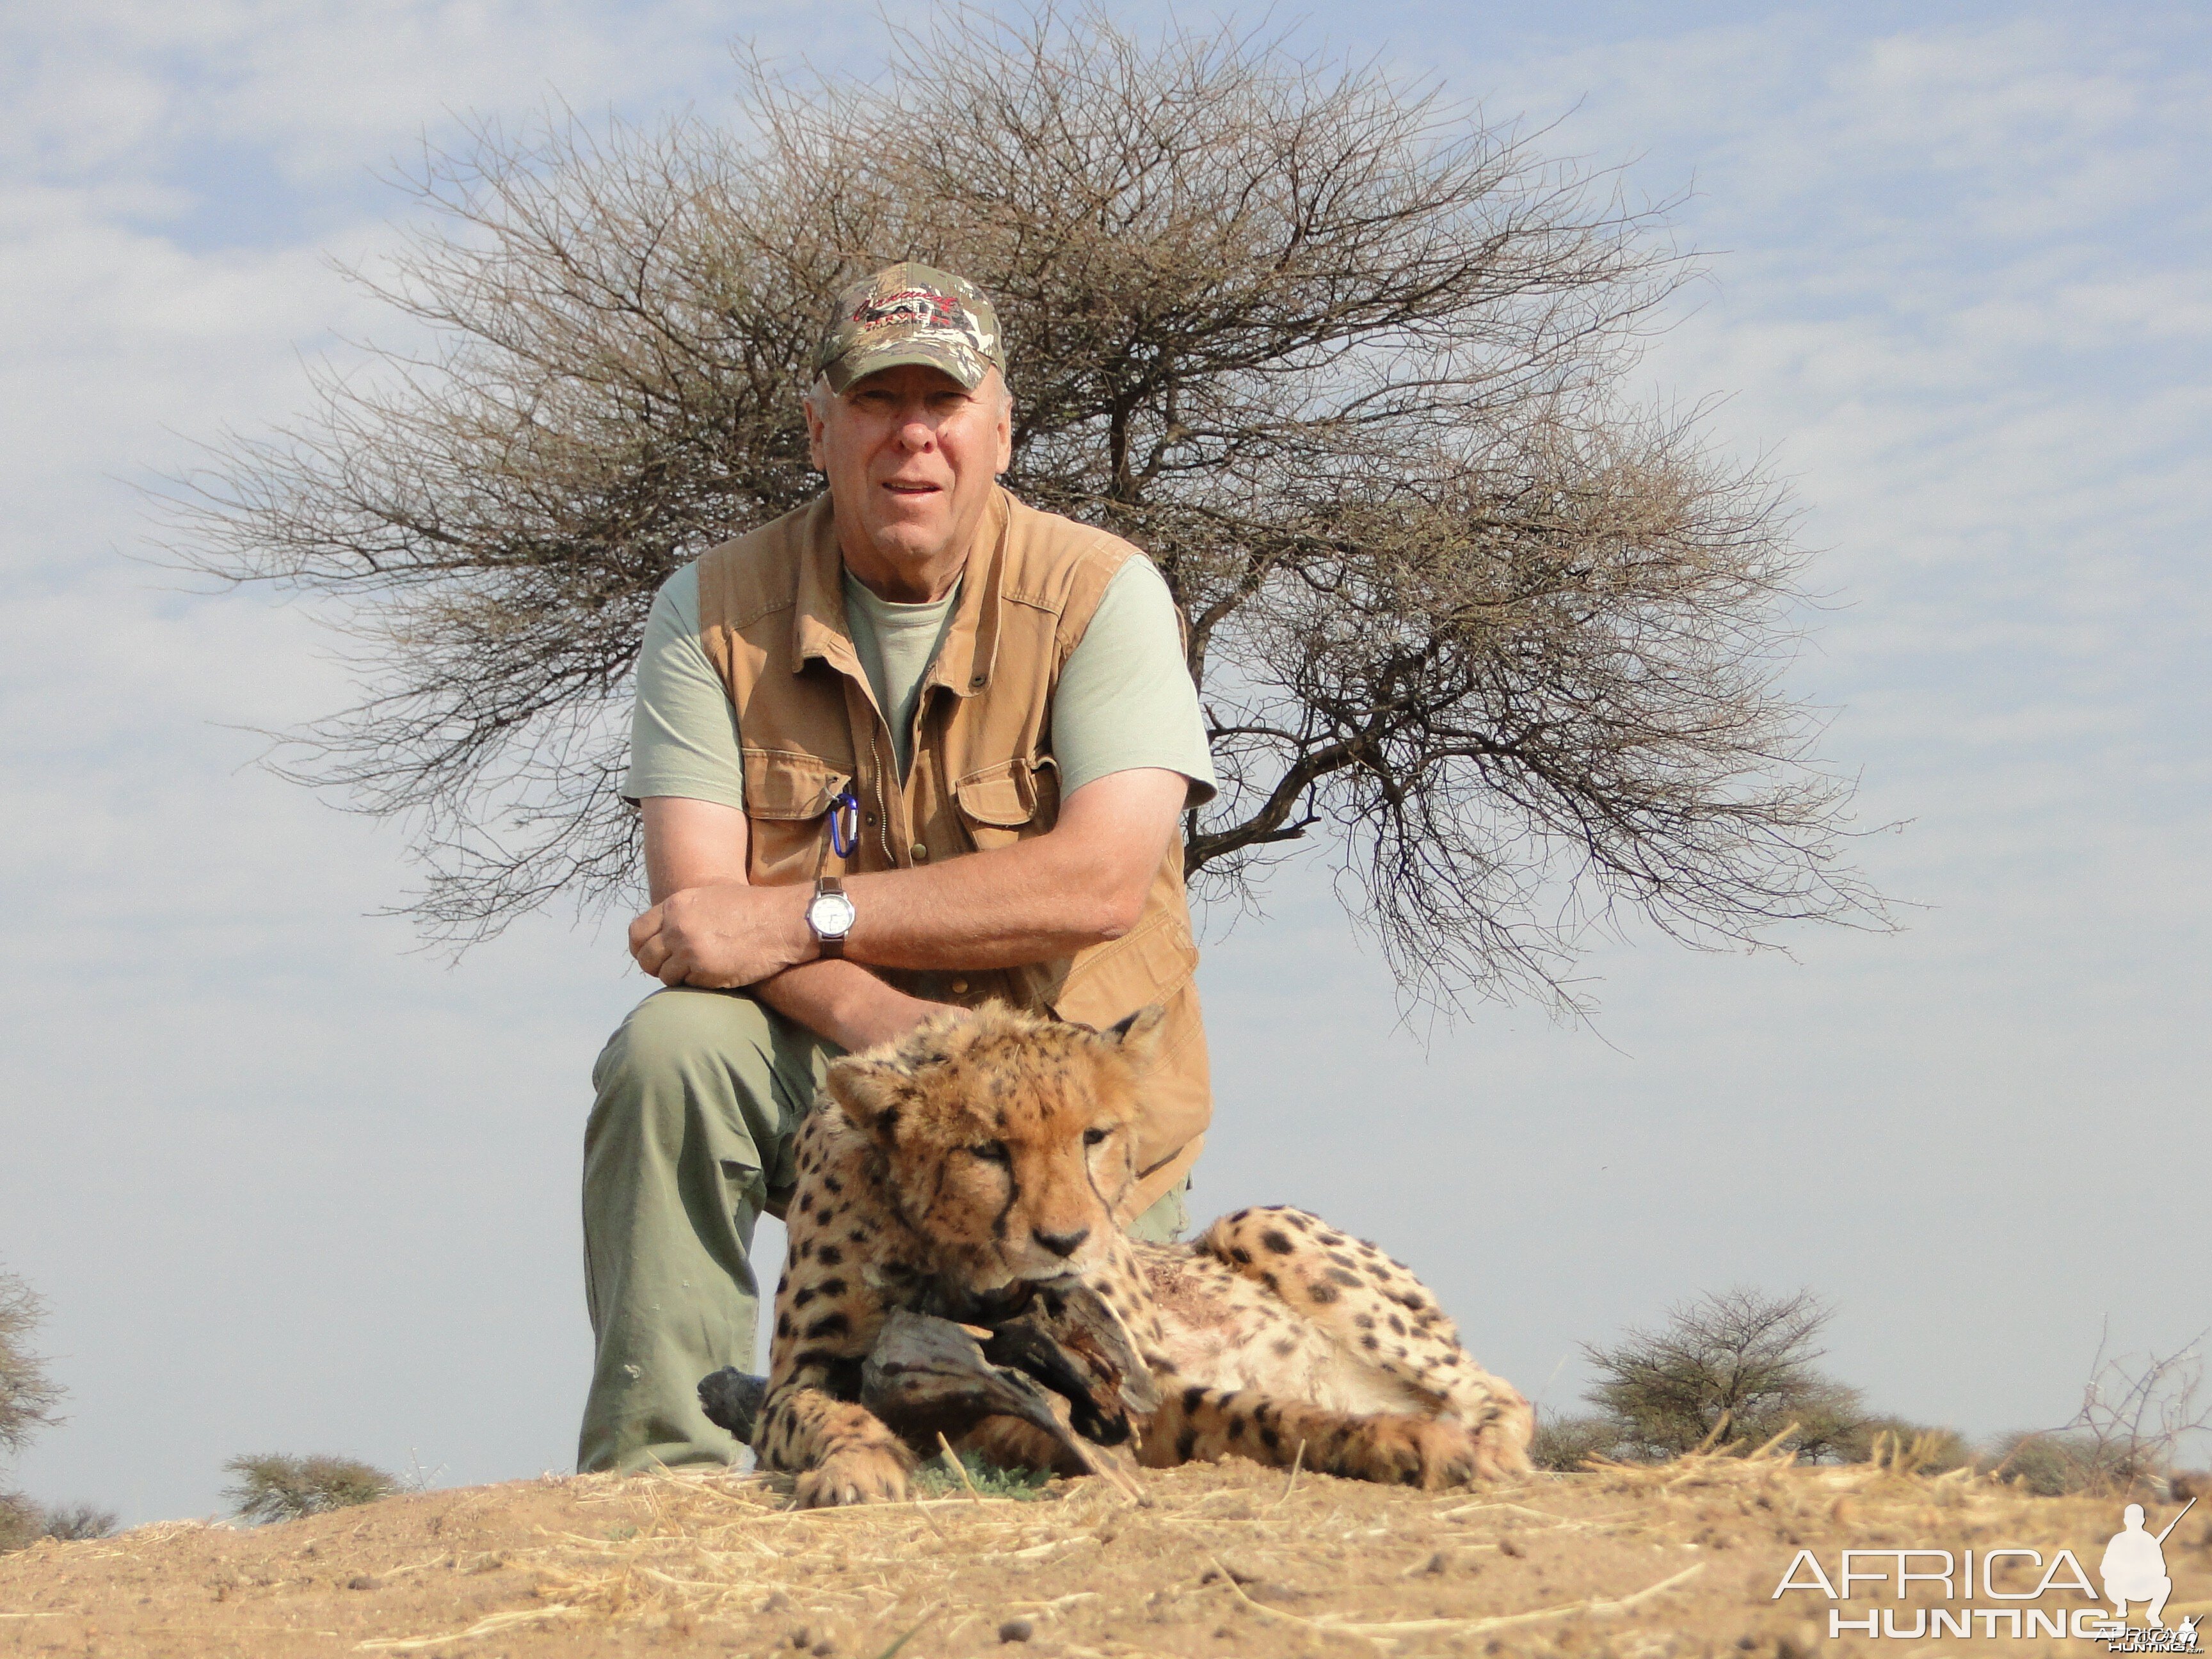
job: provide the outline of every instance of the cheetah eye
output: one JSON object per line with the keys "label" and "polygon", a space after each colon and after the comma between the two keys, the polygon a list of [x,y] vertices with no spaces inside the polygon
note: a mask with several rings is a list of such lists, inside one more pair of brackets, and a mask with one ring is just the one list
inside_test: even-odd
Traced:
{"label": "cheetah eye", "polygon": [[1087,1146],[1096,1146],[1109,1138],[1110,1131],[1103,1127],[1093,1127],[1085,1131],[1083,1137],[1084,1144]]}
{"label": "cheetah eye", "polygon": [[994,1140],[973,1146],[966,1149],[972,1157],[988,1163],[1004,1164],[1010,1163],[1010,1154],[1003,1142]]}

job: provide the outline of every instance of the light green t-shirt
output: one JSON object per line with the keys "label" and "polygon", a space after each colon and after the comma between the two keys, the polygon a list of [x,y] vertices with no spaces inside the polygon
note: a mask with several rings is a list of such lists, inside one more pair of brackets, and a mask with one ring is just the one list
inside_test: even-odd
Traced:
{"label": "light green t-shirt", "polygon": [[[1217,784],[1196,693],[1184,661],[1173,600],[1155,567],[1139,556],[1129,559],[1109,581],[1089,627],[1063,669],[1054,700],[1048,734],[1064,798],[1099,778],[1122,770],[1152,768],[1177,771],[1190,780],[1191,805],[1212,799]],[[744,807],[743,770],[736,711],[700,639],[696,566],[685,566],[664,584],[650,611],[638,662],[630,764],[622,793],[632,802],[648,796],[675,796]],[[847,618],[864,669],[890,725],[902,774],[910,763],[913,714],[920,687],[949,624],[958,591],[933,604],[908,606],[883,600],[847,577]]]}
{"label": "light green t-shirt", "polygon": [[949,628],[963,584],[958,583],[942,599],[918,605],[886,600],[875,594],[847,571],[842,582],[848,628],[858,657],[890,728],[900,779],[905,780],[911,765],[915,718],[923,680]]}

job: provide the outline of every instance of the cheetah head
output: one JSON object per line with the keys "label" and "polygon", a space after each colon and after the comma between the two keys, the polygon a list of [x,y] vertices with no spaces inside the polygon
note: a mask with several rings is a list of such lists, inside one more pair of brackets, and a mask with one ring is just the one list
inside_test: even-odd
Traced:
{"label": "cheetah head", "polygon": [[937,1249],[943,1271],[966,1290],[980,1291],[1089,1271],[1103,1259],[1119,1224],[1116,1209],[1134,1182],[1134,1120],[1142,1078],[1152,1060],[1163,1011],[1148,1006],[1103,1032],[995,1004],[932,1017],[896,1042],[833,1062],[825,1082],[830,1099],[881,1152],[880,1174],[902,1218]]}

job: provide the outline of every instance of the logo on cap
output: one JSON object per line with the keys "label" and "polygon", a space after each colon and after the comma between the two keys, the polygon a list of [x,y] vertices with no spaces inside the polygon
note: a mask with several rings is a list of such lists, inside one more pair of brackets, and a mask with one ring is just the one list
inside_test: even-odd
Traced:
{"label": "logo on cap", "polygon": [[887,268],[842,290],[816,355],[816,369],[838,393],[867,374],[903,364],[921,364],[940,368],[972,391],[994,366],[1004,372],[1003,349],[994,308],[979,288],[958,276],[910,261]]}

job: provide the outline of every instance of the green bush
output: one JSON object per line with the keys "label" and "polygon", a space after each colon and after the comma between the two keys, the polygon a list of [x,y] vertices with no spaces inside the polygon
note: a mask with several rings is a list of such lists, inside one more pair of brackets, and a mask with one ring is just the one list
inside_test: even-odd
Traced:
{"label": "green bush", "polygon": [[2041,1496],[2118,1492],[2160,1471],[2151,1460],[2130,1451],[2126,1446],[2104,1443],[2085,1432],[2019,1432],[2002,1437],[1990,1447],[1990,1470],[1994,1476]]}
{"label": "green bush", "polygon": [[399,1490],[396,1477],[357,1460],[326,1455],[300,1457],[268,1454],[235,1456],[223,1467],[238,1480],[223,1492],[239,1517],[255,1523],[276,1522],[377,1501]]}

